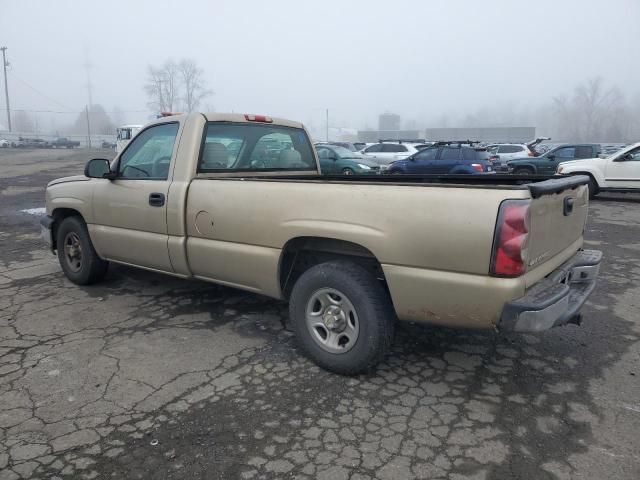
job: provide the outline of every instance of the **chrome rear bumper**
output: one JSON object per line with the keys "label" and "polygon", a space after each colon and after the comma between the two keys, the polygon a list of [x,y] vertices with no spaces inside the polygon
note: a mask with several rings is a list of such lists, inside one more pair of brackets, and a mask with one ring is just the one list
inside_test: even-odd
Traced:
{"label": "chrome rear bumper", "polygon": [[498,326],[500,330],[523,332],[538,332],[569,323],[580,323],[580,310],[595,287],[603,252],[595,250],[582,250],[542,280],[528,290],[525,296],[507,303],[504,308]]}

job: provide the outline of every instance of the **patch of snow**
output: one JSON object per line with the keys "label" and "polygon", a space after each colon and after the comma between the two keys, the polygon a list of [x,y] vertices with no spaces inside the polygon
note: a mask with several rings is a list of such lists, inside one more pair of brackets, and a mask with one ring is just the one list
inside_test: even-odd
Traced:
{"label": "patch of snow", "polygon": [[38,208],[24,209],[20,211],[31,215],[44,215],[46,212],[46,208],[42,207],[44,208]]}

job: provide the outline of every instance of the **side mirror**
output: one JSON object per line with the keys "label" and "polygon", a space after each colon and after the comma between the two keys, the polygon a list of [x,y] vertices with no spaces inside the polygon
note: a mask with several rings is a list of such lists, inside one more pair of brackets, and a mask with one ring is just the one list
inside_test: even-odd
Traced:
{"label": "side mirror", "polygon": [[550,154],[546,157],[551,161],[552,161],[556,159],[556,156],[554,154]]}
{"label": "side mirror", "polygon": [[337,161],[338,158],[336,157],[338,156],[332,155],[328,157],[330,158],[329,159],[333,161]]}
{"label": "side mirror", "polygon": [[107,178],[111,179],[110,176],[111,174],[109,161],[106,159],[97,158],[95,159],[91,159],[86,165],[84,171],[84,176],[91,178]]}
{"label": "side mirror", "polygon": [[618,157],[613,161],[618,162],[623,162],[629,160],[630,156],[629,154],[625,154]]}

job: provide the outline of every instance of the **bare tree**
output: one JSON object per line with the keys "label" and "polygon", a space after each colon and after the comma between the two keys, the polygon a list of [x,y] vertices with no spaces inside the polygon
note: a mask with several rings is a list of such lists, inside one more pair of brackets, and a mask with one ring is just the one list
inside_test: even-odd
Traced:
{"label": "bare tree", "polygon": [[179,94],[179,84],[180,80],[178,66],[173,60],[169,59],[160,67],[149,66],[147,83],[144,88],[149,98],[148,106],[152,109],[160,112],[167,111],[171,112],[178,106]]}
{"label": "bare tree", "polygon": [[[105,135],[114,134],[115,132],[115,126],[112,120],[101,105],[97,104],[92,104],[89,109],[89,114],[92,133]],[[71,133],[85,133],[87,128],[86,123],[86,115],[84,111],[79,113],[71,129]]]}
{"label": "bare tree", "polygon": [[149,100],[148,105],[151,109],[160,112],[172,112],[178,110],[190,112],[198,108],[203,99],[211,95],[212,91],[206,87],[204,79],[204,72],[192,59],[182,59],[178,64],[169,58],[161,67],[149,66],[147,81],[144,87]]}
{"label": "bare tree", "polygon": [[580,131],[581,140],[590,140],[601,136],[608,118],[610,118],[612,113],[621,106],[622,100],[622,95],[616,87],[605,89],[601,78],[592,78],[576,88],[573,101],[582,127]]}
{"label": "bare tree", "polygon": [[190,59],[183,59],[178,65],[182,86],[183,95],[182,99],[185,112],[191,112],[197,109],[202,100],[214,92],[206,88],[203,77],[204,71],[198,67],[195,61]]}

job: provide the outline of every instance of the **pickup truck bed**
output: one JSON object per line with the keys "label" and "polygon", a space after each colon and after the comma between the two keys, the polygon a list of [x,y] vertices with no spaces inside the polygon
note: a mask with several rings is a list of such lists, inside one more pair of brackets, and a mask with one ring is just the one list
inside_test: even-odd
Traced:
{"label": "pickup truck bed", "polygon": [[[587,177],[550,178],[489,175],[320,176],[315,153],[301,124],[239,115],[195,114],[155,122],[141,131],[111,164],[99,159],[88,162],[85,175],[52,181],[47,188],[47,216],[43,221],[44,236],[57,252],[66,275],[81,285],[101,279],[111,261],[187,278],[197,278],[290,301],[291,321],[304,351],[323,367],[341,373],[357,373],[381,360],[390,343],[395,319],[469,328],[499,328],[534,332],[574,320],[596,281],[600,256],[582,251],[582,235],[588,210]],[[161,136],[153,151],[164,145],[168,150],[151,163],[134,163],[130,159],[156,128]],[[263,133],[269,139],[267,156],[256,157]],[[290,142],[278,140],[277,135],[290,135]],[[273,160],[282,159],[282,167],[274,169]],[[274,145],[283,145],[280,153],[274,151]]]}

